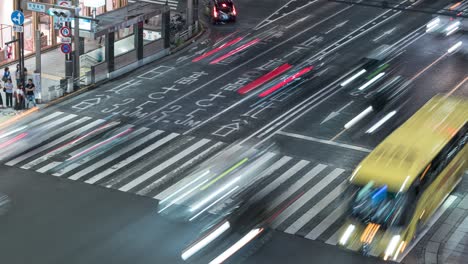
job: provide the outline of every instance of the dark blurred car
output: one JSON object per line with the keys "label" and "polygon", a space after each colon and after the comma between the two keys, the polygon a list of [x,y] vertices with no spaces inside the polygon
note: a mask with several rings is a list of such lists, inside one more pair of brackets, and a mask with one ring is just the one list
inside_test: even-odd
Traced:
{"label": "dark blurred car", "polygon": [[216,24],[222,22],[235,22],[237,17],[237,11],[233,1],[231,0],[210,0],[205,2],[205,12],[210,18],[211,23]]}

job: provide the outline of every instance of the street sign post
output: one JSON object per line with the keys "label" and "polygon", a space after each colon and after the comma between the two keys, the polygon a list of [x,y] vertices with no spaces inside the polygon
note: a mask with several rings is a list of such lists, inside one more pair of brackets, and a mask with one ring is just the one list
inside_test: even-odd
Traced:
{"label": "street sign post", "polygon": [[33,11],[36,12],[45,13],[46,11],[46,6],[42,4],[32,2],[28,2],[27,5],[27,10]]}
{"label": "street sign post", "polygon": [[62,37],[61,39],[61,43],[64,44],[71,44],[72,42],[72,38],[70,37]]}
{"label": "street sign post", "polygon": [[24,24],[24,19],[25,19],[24,15],[21,11],[17,10],[11,13],[11,19],[14,25],[16,25],[20,26]]}
{"label": "street sign post", "polygon": [[71,51],[71,45],[69,44],[64,43],[61,45],[61,49],[62,53],[69,54]]}
{"label": "street sign post", "polygon": [[13,30],[14,32],[18,32],[19,33],[24,32],[24,28],[23,26],[13,25]]}

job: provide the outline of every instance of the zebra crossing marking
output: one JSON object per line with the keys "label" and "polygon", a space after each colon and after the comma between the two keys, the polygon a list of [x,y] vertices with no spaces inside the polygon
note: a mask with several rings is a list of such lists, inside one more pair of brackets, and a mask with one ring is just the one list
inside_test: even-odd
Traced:
{"label": "zebra crossing marking", "polygon": [[[45,161],[51,157],[57,154],[59,154],[63,152],[72,147],[72,145],[67,145],[69,146],[62,146],[50,152],[49,152],[42,156],[20,167],[23,169],[30,169],[35,166]],[[75,131],[56,140],[58,142],[62,142],[78,135],[98,125],[102,124],[106,120],[99,119]]]}
{"label": "zebra crossing marking", "polygon": [[307,202],[313,198],[322,190],[327,186],[340,175],[346,170],[336,168],[319,182],[310,189],[303,195],[297,200],[287,208],[274,220],[272,224],[273,228],[278,228],[278,226],[295,213],[299,209],[307,203]]}
{"label": "zebra crossing marking", "polygon": [[207,139],[202,139],[181,152],[162,163],[156,167],[147,172],[128,183],[118,189],[124,191],[128,191],[133,188],[154,176],[161,171],[165,169],[174,163],[185,157],[194,151],[212,141]]}
{"label": "zebra crossing marking", "polygon": [[[93,184],[98,181],[109,175],[134,162],[149,153],[165,144],[180,135],[177,133],[172,133],[154,143],[135,154],[116,164],[102,172],[85,181],[87,183]],[[105,187],[110,187],[109,185]]]}
{"label": "zebra crossing marking", "polygon": [[[71,133],[70,133],[66,135],[47,144],[33,150],[29,151],[26,153],[16,158],[11,160],[6,163],[7,166],[13,166],[39,153],[45,150],[54,146],[62,141],[67,139],[73,136],[75,134]],[[91,117],[84,117],[71,123],[57,130],[52,131],[53,135],[49,134],[49,136],[54,136],[63,132],[71,128],[81,124],[91,119]]]}
{"label": "zebra crossing marking", "polygon": [[320,212],[327,206],[336,199],[339,195],[343,193],[344,186],[349,183],[343,182],[335,188],[305,213],[300,216],[296,221],[287,228],[286,228],[285,232],[291,234],[295,234],[310,221]]}
{"label": "zebra crossing marking", "polygon": [[323,171],[327,166],[328,165],[320,164],[320,163],[317,165],[300,179],[288,188],[286,192],[284,192],[279,196],[277,197],[268,205],[267,210],[271,210],[275,208],[289,197],[294,193],[298,191],[301,188],[307,183],[309,182]]}
{"label": "zebra crossing marking", "polygon": [[345,213],[348,207],[348,204],[349,200],[342,202],[337,208],[336,208],[323,220],[313,229],[304,237],[311,240],[315,240],[333,224]]}
{"label": "zebra crossing marking", "polygon": [[[67,178],[73,180],[77,180],[92,172],[101,167],[118,158],[128,152],[131,151],[136,148],[148,141],[163,133],[165,131],[157,130],[147,135],[132,143],[124,148],[119,150],[119,151],[113,153],[105,158],[100,160],[95,163],[76,173],[69,177]],[[147,128],[145,131],[148,130]]]}

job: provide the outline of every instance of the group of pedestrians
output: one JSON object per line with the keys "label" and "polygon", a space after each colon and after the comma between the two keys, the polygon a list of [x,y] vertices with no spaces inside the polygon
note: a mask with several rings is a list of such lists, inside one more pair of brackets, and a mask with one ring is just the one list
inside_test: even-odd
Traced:
{"label": "group of pedestrians", "polygon": [[[20,65],[17,65],[16,70],[15,76],[16,82],[16,88],[14,85],[12,79],[11,73],[8,67],[5,68],[2,77],[2,83],[0,83],[0,108],[5,108],[3,101],[3,97],[1,91],[5,92],[6,104],[6,108],[13,108],[16,110],[20,110],[29,108],[30,104],[36,106],[36,102],[34,93],[35,91],[35,86],[32,79],[28,79],[26,84],[27,85],[23,86],[23,81],[21,78],[20,69]],[[27,70],[28,69],[24,68],[24,76],[27,76]]]}

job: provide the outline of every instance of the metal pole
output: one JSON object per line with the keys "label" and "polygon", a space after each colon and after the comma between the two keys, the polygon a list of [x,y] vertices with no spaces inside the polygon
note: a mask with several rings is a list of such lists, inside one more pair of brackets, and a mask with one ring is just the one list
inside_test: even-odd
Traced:
{"label": "metal pole", "polygon": [[75,24],[74,33],[74,64],[74,72],[73,70],[74,86],[75,88],[79,88],[80,84],[80,51],[79,24],[79,0],[74,0],[75,11],[74,16],[74,26]]}
{"label": "metal pole", "polygon": [[35,62],[36,60],[36,66],[35,73],[41,73],[41,34],[40,30],[36,30],[36,41],[35,45],[36,51]]}
{"label": "metal pole", "polygon": [[193,0],[188,0],[187,7],[187,16],[188,32],[188,36],[189,38],[192,37],[193,29]]}

